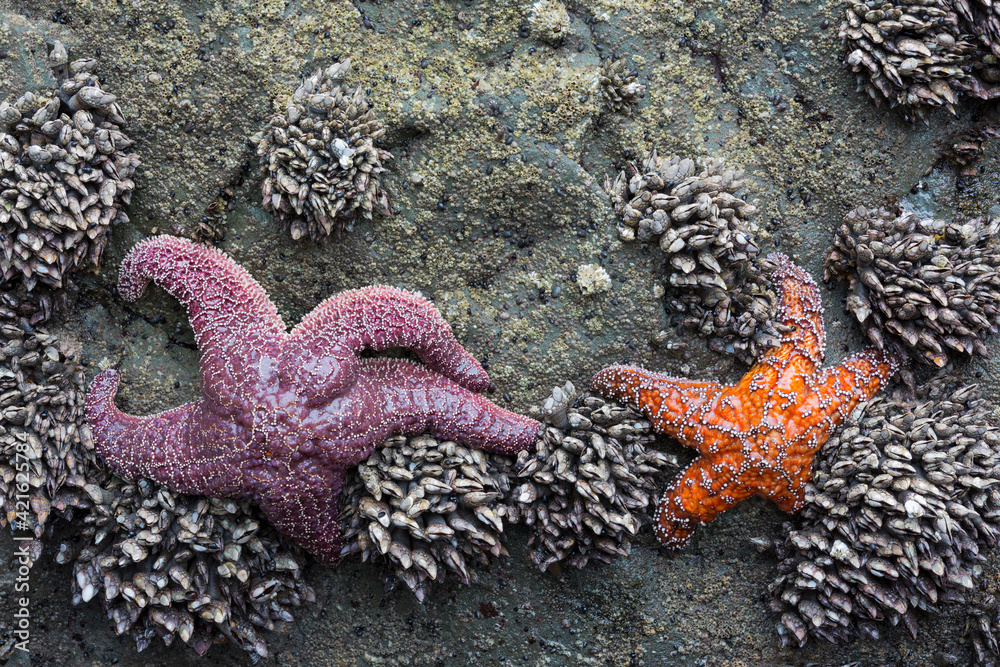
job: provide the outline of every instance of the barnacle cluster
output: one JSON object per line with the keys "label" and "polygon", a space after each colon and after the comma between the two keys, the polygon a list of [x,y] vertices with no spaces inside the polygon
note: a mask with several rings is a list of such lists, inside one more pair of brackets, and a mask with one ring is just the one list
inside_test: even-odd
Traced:
{"label": "barnacle cluster", "polygon": [[899,105],[908,118],[925,116],[925,109],[943,106],[953,112],[961,97],[992,99],[1000,95],[1000,55],[996,16],[991,8],[992,3],[981,0],[910,0],[883,2],[875,0],[850,0],[846,19],[840,27],[840,37],[847,51],[846,63],[857,75],[860,90],[864,90],[879,104],[884,98],[893,106]]}
{"label": "barnacle cluster", "polygon": [[134,187],[133,174],[139,163],[138,155],[128,151],[134,142],[121,130],[125,122],[115,96],[103,90],[95,72],[98,61],[88,58],[68,62],[67,50],[57,41],[48,57],[59,86],[56,90],[25,93],[13,103],[0,102],[0,246],[0,284],[19,281],[29,293],[39,283],[51,289],[61,289],[67,276],[83,266],[97,267],[109,238],[110,226],[128,219],[124,210]]}
{"label": "barnacle cluster", "polygon": [[569,33],[571,19],[565,5],[559,0],[538,0],[531,7],[529,18],[529,23],[533,35],[551,44],[558,45]]}
{"label": "barnacle cluster", "polygon": [[746,363],[752,363],[762,351],[778,344],[781,332],[775,322],[778,300],[777,294],[755,261],[759,252],[749,218],[757,209],[736,195],[743,187],[742,173],[727,166],[722,158],[707,158],[698,162],[677,157],[661,158],[654,149],[640,164],[630,162],[614,181],[606,179],[605,187],[619,217],[618,233],[621,239],[657,243],[667,257],[667,284],[673,288],[667,299],[669,310],[683,314],[682,328],[695,330],[709,338],[709,346],[715,351],[733,354]]}
{"label": "barnacle cluster", "polygon": [[995,598],[991,594],[986,594],[983,600],[979,601],[968,608],[963,634],[972,643],[974,663],[978,667],[994,667],[1000,658],[1000,609]]}
{"label": "barnacle cluster", "polygon": [[991,0],[953,0],[954,7],[972,33],[976,35],[987,49],[995,56],[1000,57],[1000,8],[996,7]]}
{"label": "barnacle cluster", "polygon": [[512,523],[523,523],[532,529],[529,543],[531,560],[542,570],[565,563],[581,569],[592,559],[608,563],[613,556],[626,556],[641,524],[647,520],[646,512],[668,469],[676,466],[676,461],[664,453],[651,449],[654,439],[650,423],[632,410],[590,394],[580,395],[568,381],[564,387],[556,387],[541,408],[542,416],[549,424],[537,441],[535,451],[520,453],[514,466],[513,483],[522,482],[510,493],[508,519]]}
{"label": "barnacle cluster", "polygon": [[58,292],[45,288],[35,287],[34,291],[30,291],[21,283],[16,284],[12,281],[5,284],[0,284],[0,320],[10,322],[26,321],[31,325],[42,325],[49,320],[53,312],[65,303],[65,293]]}
{"label": "barnacle cluster", "polygon": [[363,560],[384,559],[389,575],[404,583],[422,603],[434,581],[443,582],[449,573],[466,586],[477,579],[476,567],[488,567],[494,558],[508,555],[501,542],[506,509],[500,501],[511,488],[504,470],[505,458],[424,435],[413,437],[395,436],[375,450],[348,478],[343,493],[345,512],[341,515],[346,537],[343,555],[360,553]]}
{"label": "barnacle cluster", "polygon": [[1000,248],[996,239],[1000,221],[988,218],[958,218],[951,222],[939,219],[922,219],[911,213],[859,207],[848,213],[844,223],[836,233],[833,246],[826,260],[825,278],[846,278],[850,284],[846,307],[859,321],[867,336],[881,349],[890,344],[932,366],[943,367],[954,353],[986,355],[985,334],[995,331],[1000,318]]}
{"label": "barnacle cluster", "polygon": [[841,433],[830,438],[817,458],[813,480],[806,487],[806,503],[799,525],[777,544],[780,575],[771,586],[773,610],[781,614],[777,628],[782,644],[804,645],[810,637],[841,643],[860,635],[878,638],[880,622],[903,623],[914,637],[918,631],[916,610],[933,612],[939,603],[965,601],[980,573],[984,549],[994,545],[1000,532],[1000,430],[993,414],[994,407],[981,398],[977,387],[946,376],[938,376],[916,389],[915,398],[879,397],[854,409]]}
{"label": "barnacle cluster", "polygon": [[638,100],[645,87],[637,81],[637,72],[627,68],[625,58],[605,60],[599,75],[599,83],[605,101],[612,110],[618,112],[629,110]]}
{"label": "barnacle cluster", "polygon": [[392,158],[390,153],[377,147],[376,142],[385,133],[362,89],[352,89],[343,85],[343,80],[352,62],[348,59],[319,70],[305,79],[292,95],[285,112],[273,115],[262,132],[254,137],[264,173],[262,189],[264,208],[273,213],[295,240],[307,235],[314,241],[325,239],[333,232],[338,238],[344,228],[351,230],[358,219],[372,220],[373,213],[390,216],[391,210],[381,179],[384,162]]}
{"label": "barnacle cluster", "polygon": [[88,500],[82,489],[95,462],[92,438],[89,429],[82,424],[84,408],[84,375],[73,359],[65,355],[56,336],[22,322],[20,326],[13,324],[0,324],[0,528],[9,524],[18,533],[32,532],[35,539],[29,551],[37,559],[41,549],[41,541],[50,527],[53,512],[65,513],[73,507],[87,506]]}
{"label": "barnacle cluster", "polygon": [[89,511],[76,519],[72,532],[60,546],[55,560],[73,565],[73,603],[86,602],[98,596],[118,635],[130,632],[141,652],[158,636],[169,646],[177,636],[201,655],[215,642],[228,638],[255,657],[267,656],[267,645],[260,631],[274,630],[293,620],[291,608],[316,599],[313,590],[301,579],[304,558],[266,522],[248,500],[205,498],[174,493],[146,479],[133,484],[107,473],[83,487],[91,502]]}

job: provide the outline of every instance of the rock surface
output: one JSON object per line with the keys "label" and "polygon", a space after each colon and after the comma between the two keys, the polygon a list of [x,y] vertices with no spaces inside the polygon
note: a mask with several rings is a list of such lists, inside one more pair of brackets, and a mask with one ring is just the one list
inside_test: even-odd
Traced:
{"label": "rock surface", "polygon": [[[654,289],[662,283],[663,253],[617,240],[613,209],[600,183],[655,146],[663,155],[721,155],[747,173],[746,199],[758,207],[762,251],[782,250],[818,278],[832,233],[850,208],[897,201],[918,185],[911,199],[923,206],[980,215],[992,207],[1000,156],[988,152],[978,176],[957,178],[945,168],[922,180],[957,135],[990,109],[964,104],[955,118],[940,110],[914,126],[855,91],[854,76],[840,64],[838,3],[734,0],[581,0],[568,5],[571,21],[563,45],[555,47],[529,32],[530,3],[444,0],[318,1],[97,0],[72,4],[16,1],[0,10],[0,90],[5,98],[50,85],[46,42],[58,37],[78,56],[100,56],[101,74],[118,96],[142,161],[127,224],[115,227],[101,273],[81,276],[58,323],[60,337],[82,343],[90,374],[117,365],[131,382],[121,390],[121,408],[147,414],[197,397],[197,350],[180,305],[157,289],[126,305],[113,291],[119,260],[132,245],[155,231],[193,236],[207,225],[226,234],[220,246],[256,276],[291,323],[333,292],[380,282],[420,291],[440,308],[461,342],[487,365],[500,405],[523,411],[568,379],[582,387],[597,368],[623,361],[690,377],[733,381],[744,369],[735,360],[709,352],[697,337],[678,338]],[[621,664],[927,664],[946,655],[969,656],[960,638],[961,610],[948,610],[913,643],[897,628],[877,642],[780,650],[765,595],[777,560],[756,552],[749,538],[777,535],[785,516],[764,501],[750,501],[701,530],[691,546],[671,558],[660,557],[650,532],[641,537],[629,558],[556,578],[538,571],[526,555],[527,532],[512,529],[511,554],[473,587],[441,586],[422,607],[408,594],[383,594],[377,568],[352,562],[336,569],[313,566],[306,574],[319,599],[299,612],[290,634],[267,638],[276,664]],[[248,141],[309,71],[351,56],[348,84],[363,87],[387,130],[383,147],[395,156],[384,181],[396,214],[327,243],[295,242],[261,208],[255,155]],[[189,648],[157,644],[138,656],[130,639],[116,637],[97,604],[70,606],[69,570],[48,562],[31,572],[32,664],[200,664]],[[602,57],[625,57],[646,91],[626,112],[607,109],[598,84]],[[844,309],[840,286],[824,291],[830,365],[864,343]],[[611,279],[610,289],[584,294],[577,280],[577,266],[602,264]],[[14,562],[0,560],[0,609],[12,608]],[[661,329],[692,352],[686,360],[648,342]],[[247,658],[231,645],[211,648],[214,664],[243,665]],[[965,371],[999,378],[995,360],[970,364]],[[13,618],[0,616],[0,649],[5,649]],[[1000,398],[1000,380],[986,382],[989,398]],[[14,552],[7,533],[0,536],[0,555]],[[985,585],[997,585],[994,554]],[[18,652],[8,664],[28,664]]]}

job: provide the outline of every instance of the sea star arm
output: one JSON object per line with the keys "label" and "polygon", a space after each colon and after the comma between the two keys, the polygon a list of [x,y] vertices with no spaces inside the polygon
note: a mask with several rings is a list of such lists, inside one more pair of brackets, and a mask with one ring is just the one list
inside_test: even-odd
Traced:
{"label": "sea star arm", "polygon": [[795,444],[784,449],[780,458],[782,469],[806,471],[805,475],[791,475],[785,485],[775,485],[767,496],[784,511],[794,513],[800,510],[804,503],[803,483],[807,481],[815,454],[837,428],[858,404],[873,397],[886,386],[899,366],[900,359],[893,354],[884,352],[872,347],[849,357],[836,366],[828,368],[816,374],[782,423],[782,442]]}
{"label": "sea star arm", "polygon": [[330,470],[318,464],[315,459],[305,459],[267,482],[265,492],[257,499],[265,515],[282,534],[304,548],[321,562],[334,563],[339,559],[342,543],[340,520],[340,495],[344,480],[344,472],[339,470]]}
{"label": "sea star arm", "polygon": [[268,338],[285,334],[285,326],[276,309],[262,288],[249,273],[220,251],[176,237],[158,236],[141,241],[125,257],[120,270],[118,291],[126,301],[137,301],[151,279],[178,299],[187,310],[198,347],[204,352],[216,350],[228,351],[236,340],[242,345],[250,337]]}
{"label": "sea star arm", "polygon": [[125,257],[120,270],[118,290],[126,301],[136,301],[152,279],[177,299],[187,309],[198,347],[203,356],[200,366],[202,392],[216,404],[234,415],[241,410],[242,398],[227,391],[252,377],[262,387],[270,382],[273,371],[266,362],[269,347],[286,336],[284,324],[265,292],[249,273],[220,251],[172,236],[158,236],[140,242]]}
{"label": "sea star arm", "polygon": [[631,366],[611,366],[596,373],[591,380],[591,390],[619,401],[642,412],[651,422],[657,431],[678,439],[683,444],[703,451],[706,446],[694,425],[701,423],[708,408],[716,403],[721,395],[723,388],[719,383],[683,380]]}
{"label": "sea star arm", "polygon": [[[301,373],[307,373],[312,381],[316,374],[311,369],[304,369],[294,361],[298,357],[329,356],[333,365],[342,366],[351,362],[344,357],[365,349],[382,350],[392,347],[401,347],[413,350],[428,367],[471,391],[484,391],[490,384],[489,378],[479,362],[462,347],[455,338],[450,326],[428,300],[403,290],[386,286],[372,286],[346,292],[330,297],[311,312],[295,327],[286,346],[289,361],[283,366],[285,375],[291,382],[302,381]],[[331,398],[349,381],[331,374],[327,381],[312,390]]]}
{"label": "sea star arm", "polygon": [[839,365],[825,369],[816,376],[813,393],[799,409],[800,413],[816,407],[815,415],[824,431],[829,432],[845,420],[851,411],[860,403],[873,397],[886,386],[901,364],[901,360],[897,355],[870,347],[843,360]]}
{"label": "sea star arm", "polygon": [[699,457],[684,472],[669,485],[659,503],[654,518],[654,532],[663,545],[670,548],[676,548],[685,545],[696,527],[714,520],[719,514],[752,495],[754,491],[734,482],[739,473],[739,461],[731,457]]}
{"label": "sea star arm", "polygon": [[792,352],[801,355],[806,363],[801,365],[805,371],[819,367],[822,362],[825,350],[825,333],[822,317],[822,304],[818,288],[812,277],[782,253],[770,253],[767,258],[777,265],[771,276],[781,295],[777,319],[781,324],[792,327],[792,331],[783,335],[780,346],[769,350],[763,357],[764,362],[773,359],[787,359]]}
{"label": "sea star arm", "polygon": [[94,435],[95,448],[106,463],[119,474],[128,479],[150,478],[178,492],[216,495],[239,492],[240,475],[229,464],[225,457],[215,455],[201,444],[200,429],[202,403],[192,403],[148,417],[137,417],[123,413],[113,404],[120,377],[117,371],[107,369],[95,378],[87,395],[86,416]]}
{"label": "sea star arm", "polygon": [[379,442],[394,434],[416,434],[426,432],[440,438],[451,439],[477,449],[507,454],[515,454],[534,446],[542,424],[532,419],[503,409],[482,396],[466,389],[421,365],[403,360],[369,359],[362,361],[357,383],[358,399],[369,404],[379,403],[383,408],[376,421],[378,432],[369,434]]}

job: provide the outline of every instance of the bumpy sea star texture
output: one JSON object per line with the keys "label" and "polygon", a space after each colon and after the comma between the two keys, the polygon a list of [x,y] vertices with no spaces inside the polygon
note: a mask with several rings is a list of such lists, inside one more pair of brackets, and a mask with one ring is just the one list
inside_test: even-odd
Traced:
{"label": "bumpy sea star texture", "polygon": [[815,282],[784,255],[773,254],[768,257],[777,267],[772,277],[783,293],[778,320],[789,328],[778,347],[768,351],[735,386],[673,378],[634,367],[614,366],[598,372],[591,381],[591,389],[639,409],[658,430],[699,451],[701,455],[668,487],[657,508],[654,527],[658,540],[670,548],[684,547],[697,525],[710,522],[720,513],[751,496],[759,495],[774,501],[783,511],[795,513],[804,505],[804,484],[810,479],[813,457],[832,432],[859,402],[873,397],[887,382],[900,364],[897,357],[871,347],[850,357],[837,366],[822,370],[825,342],[821,302]]}
{"label": "bumpy sea star texture", "polygon": [[[123,260],[118,288],[125,300],[136,301],[152,278],[186,306],[202,357],[200,367],[203,400],[145,418],[123,414],[113,403],[120,375],[109,369],[96,377],[88,394],[87,413],[98,452],[111,467],[126,478],[150,477],[176,491],[215,497],[253,497],[279,530],[323,561],[337,560],[342,542],[338,516],[345,471],[361,462],[390,435],[426,432],[494,452],[514,454],[533,445],[542,424],[502,409],[473,392],[487,388],[489,380],[481,365],[459,345],[446,322],[428,301],[402,290],[379,286],[345,292],[322,303],[289,333],[261,286],[243,269],[221,252],[173,237],[161,236],[139,243]],[[380,350],[402,346],[415,352],[427,365],[396,359],[359,359],[355,354],[364,349]]]}

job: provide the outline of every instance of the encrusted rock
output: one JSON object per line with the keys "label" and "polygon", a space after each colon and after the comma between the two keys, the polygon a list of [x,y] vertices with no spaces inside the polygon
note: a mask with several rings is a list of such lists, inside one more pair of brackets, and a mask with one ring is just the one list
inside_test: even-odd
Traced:
{"label": "encrusted rock", "polygon": [[708,158],[698,161],[676,157],[661,158],[654,149],[640,164],[630,162],[614,181],[606,178],[605,187],[619,217],[618,234],[624,241],[656,242],[667,257],[666,281],[673,289],[667,295],[668,310],[682,314],[681,328],[694,330],[709,338],[709,346],[717,352],[733,354],[746,363],[752,364],[762,351],[778,344],[781,332],[774,321],[778,303],[777,294],[756,261],[759,251],[755,238],[755,229],[748,219],[757,209],[736,195],[743,187],[742,172],[726,166],[722,158]]}
{"label": "encrusted rock", "polygon": [[950,147],[945,149],[942,154],[943,159],[962,176],[975,176],[979,173],[978,163],[984,158],[987,143],[997,136],[998,128],[989,123],[983,123],[969,130],[964,131],[952,141]]}
{"label": "encrusted rock", "polygon": [[625,58],[615,60],[609,59],[604,62],[599,78],[599,82],[605,101],[612,110],[617,112],[629,110],[638,100],[641,93],[645,90],[645,86],[637,82],[637,72],[627,68]]}
{"label": "encrusted rock", "polygon": [[64,353],[57,338],[22,321],[20,325],[0,324],[0,528],[10,524],[16,535],[32,534],[35,539],[29,550],[34,560],[41,552],[41,540],[50,531],[53,514],[58,512],[72,518],[72,508],[89,506],[89,500],[83,490],[87,476],[95,469],[96,463],[90,431],[83,423],[85,387],[83,371]]}
{"label": "encrusted rock", "polygon": [[218,196],[208,204],[198,226],[198,231],[191,236],[196,240],[214,245],[219,244],[225,237],[227,229],[225,215],[230,206],[235,193],[233,187],[227,186],[220,189]]}
{"label": "encrusted rock", "polygon": [[863,635],[877,639],[881,622],[902,623],[915,638],[918,628],[917,610],[933,613],[941,602],[964,602],[980,576],[984,550],[995,545],[1000,529],[1000,432],[992,406],[981,398],[977,387],[941,375],[918,387],[912,401],[901,397],[879,397],[853,411],[840,434],[832,436],[817,457],[814,478],[806,489],[807,503],[795,528],[787,523],[788,535],[776,543],[780,575],[771,587],[773,610],[781,615],[777,627],[783,645],[804,645],[810,637],[838,643]]}
{"label": "encrusted rock", "polygon": [[333,234],[338,237],[344,228],[351,230],[358,219],[372,220],[373,214],[390,215],[391,211],[381,180],[384,162],[392,158],[390,153],[375,146],[385,131],[374,115],[362,89],[351,89],[342,82],[352,63],[348,60],[320,69],[305,79],[292,95],[285,112],[273,115],[262,133],[254,137],[264,173],[262,189],[264,208],[272,212],[296,240],[307,235],[316,242]]}
{"label": "encrusted rock", "polygon": [[212,499],[174,493],[146,479],[132,484],[106,472],[98,482],[84,486],[93,507],[74,522],[72,532],[56,554],[56,561],[73,565],[73,603],[86,602],[98,596],[118,635],[129,632],[142,652],[158,636],[169,646],[176,637],[203,655],[214,642],[229,638],[251,655],[253,661],[268,654],[262,630],[283,630],[293,619],[291,609],[304,601],[315,601],[314,591],[302,580],[304,558],[298,549],[280,537],[248,500]]}
{"label": "encrusted rock", "polygon": [[907,118],[924,117],[926,109],[942,106],[953,112],[961,98],[992,99],[1000,95],[1000,67],[997,34],[991,26],[998,20],[988,7],[979,5],[979,0],[915,0],[904,2],[884,2],[851,0],[848,4],[846,21],[840,26],[840,37],[847,51],[845,62],[857,75],[860,90],[864,90],[878,103],[886,99],[891,106],[899,106]]}
{"label": "encrusted rock", "polygon": [[656,439],[649,422],[632,410],[589,394],[579,395],[570,382],[561,388],[557,387],[542,406],[542,416],[549,425],[540,436],[534,452],[521,452],[514,466],[515,485],[508,500],[508,520],[512,523],[522,522],[532,530],[529,542],[531,560],[542,570],[564,563],[582,569],[591,559],[609,563],[612,557],[627,555],[641,525],[649,521],[648,511],[655,505],[654,497],[669,469],[677,466],[674,458],[651,448]]}
{"label": "encrusted rock", "polygon": [[531,8],[529,19],[532,34],[545,41],[557,45],[568,35],[571,21],[570,16],[564,4],[559,0],[538,0]]}
{"label": "encrusted rock", "polygon": [[377,449],[349,476],[343,491],[345,509],[342,518],[345,535],[344,555],[360,553],[363,560],[384,560],[388,573],[387,587],[391,587],[394,579],[404,583],[423,602],[433,582],[444,582],[449,574],[465,585],[477,580],[477,568],[487,568],[496,557],[508,555],[502,543],[506,508],[501,501],[511,488],[505,469],[510,463],[507,458],[422,435],[414,437],[396,436]]}
{"label": "encrusted rock", "polygon": [[891,345],[931,366],[943,367],[951,356],[986,355],[985,335],[997,330],[1000,314],[1000,249],[997,239],[1000,221],[988,218],[958,218],[951,222],[938,219],[922,219],[911,213],[859,207],[849,213],[836,235],[826,262],[825,279],[846,278],[850,284],[846,307],[858,320],[870,340],[881,348]]}
{"label": "encrusted rock", "polygon": [[57,41],[49,57],[59,88],[54,90],[25,93],[13,103],[0,102],[0,246],[0,284],[20,283],[31,294],[37,283],[58,291],[72,272],[84,267],[97,267],[109,238],[110,225],[129,220],[124,210],[134,187],[133,174],[139,163],[138,155],[128,151],[134,142],[121,130],[125,122],[115,96],[103,90],[95,73],[97,61],[89,58],[68,62],[66,49]]}

